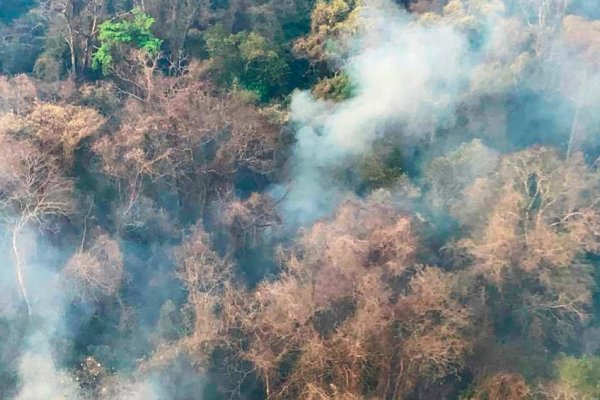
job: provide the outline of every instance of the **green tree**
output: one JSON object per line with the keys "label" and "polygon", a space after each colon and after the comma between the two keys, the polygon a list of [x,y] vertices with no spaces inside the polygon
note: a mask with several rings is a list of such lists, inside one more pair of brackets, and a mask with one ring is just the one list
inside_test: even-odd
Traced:
{"label": "green tree", "polygon": [[219,26],[207,31],[204,35],[208,52],[214,63],[213,73],[218,83],[228,86],[238,84],[247,90],[255,91],[263,101],[282,93],[289,70],[286,60],[278,46],[256,32],[243,31],[236,34],[229,34],[223,27]]}
{"label": "green tree", "polygon": [[356,88],[355,87],[348,74],[344,72],[340,72],[329,78],[324,78],[314,85],[313,90],[313,94],[318,98],[327,99],[337,101],[343,101],[352,97]]}
{"label": "green tree", "polygon": [[99,31],[98,38],[100,42],[100,46],[94,55],[93,60],[93,68],[101,68],[105,75],[109,74],[114,64],[115,50],[122,45],[127,45],[144,50],[151,55],[157,55],[160,51],[162,40],[158,38],[152,33],[151,28],[155,20],[136,7],[131,13],[132,18],[114,22],[116,21],[111,20],[103,22],[99,27]]}
{"label": "green tree", "polygon": [[577,358],[569,356],[559,359],[556,364],[557,372],[560,383],[564,384],[577,390],[581,394],[582,398],[600,398],[600,357],[594,356],[585,356],[582,358]]}

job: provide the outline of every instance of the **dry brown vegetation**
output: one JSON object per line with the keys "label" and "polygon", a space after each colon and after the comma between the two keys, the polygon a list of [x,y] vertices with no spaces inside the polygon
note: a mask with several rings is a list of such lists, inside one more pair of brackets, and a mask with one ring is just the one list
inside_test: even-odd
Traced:
{"label": "dry brown vegetation", "polygon": [[[265,381],[268,396],[275,398],[349,398],[365,391],[376,397],[399,396],[411,390],[418,381],[440,379],[458,370],[469,345],[464,337],[469,325],[469,312],[449,295],[453,285],[453,276],[433,267],[414,267],[412,262],[417,240],[412,232],[410,220],[397,214],[390,205],[374,201],[350,201],[341,207],[332,221],[317,224],[302,235],[298,248],[282,256],[282,273],[277,281],[263,283],[252,293],[234,292],[224,298],[223,318],[229,329],[239,329],[250,342],[246,345],[238,344],[239,356],[250,361]],[[282,364],[292,362],[293,372],[285,376],[281,375]]]}
{"label": "dry brown vegetation", "polygon": [[[600,143],[598,137],[600,26],[592,5],[564,0],[259,0],[149,0],[131,2],[116,0],[47,0],[0,9],[0,188],[0,266],[6,266],[0,287],[0,398],[12,399],[39,389],[47,399],[74,397],[59,391],[68,386],[85,400],[146,399],[186,400],[190,398],[348,400],[590,400],[599,398]],[[357,82],[363,67],[355,63],[366,47],[376,49],[370,58],[400,55],[406,68]],[[443,44],[456,41],[457,63],[438,59],[438,41]],[[413,76],[418,88],[405,111],[394,112]],[[104,68],[93,68],[94,55],[103,46],[109,53]],[[293,201],[307,205],[308,219],[289,211]],[[390,99],[377,98],[391,84],[398,85]],[[408,40],[423,40],[430,45],[412,47]],[[143,45],[149,40],[158,47],[152,51]]]}

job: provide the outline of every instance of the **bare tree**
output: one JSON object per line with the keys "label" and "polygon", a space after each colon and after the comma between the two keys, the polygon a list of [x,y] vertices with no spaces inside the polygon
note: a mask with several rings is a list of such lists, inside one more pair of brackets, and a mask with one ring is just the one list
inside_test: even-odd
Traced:
{"label": "bare tree", "polygon": [[95,240],[92,246],[86,249],[81,248],[77,253],[73,255],[63,270],[64,277],[73,284],[73,288],[78,296],[85,300],[97,300],[101,296],[112,296],[116,294],[124,279],[124,272],[122,255],[119,246],[118,242],[112,239],[107,234],[100,234]]}
{"label": "bare tree", "polygon": [[37,98],[37,91],[31,79],[25,75],[20,75],[10,78],[4,76],[0,76],[0,110],[2,113],[13,114],[19,116],[30,112],[34,105]]}
{"label": "bare tree", "polygon": [[60,175],[60,170],[53,161],[26,142],[17,142],[5,137],[0,137],[0,217],[4,225],[11,229],[12,247],[16,275],[23,299],[26,305],[28,314],[31,314],[31,306],[24,277],[24,263],[19,246],[19,239],[22,232],[26,227],[31,226],[43,230],[52,228],[52,224],[58,218],[68,215],[72,208],[70,196],[72,188],[71,183]]}
{"label": "bare tree", "polygon": [[90,67],[93,45],[100,21],[104,15],[106,6],[106,0],[92,0],[81,2],[74,0],[40,0],[40,8],[46,18],[60,34],[67,45],[69,50],[70,68],[70,75],[75,79],[80,72],[84,71]]}
{"label": "bare tree", "polygon": [[212,248],[209,236],[198,226],[193,228],[188,238],[175,251],[177,262],[177,275],[188,290],[188,301],[187,306],[191,319],[186,321],[191,334],[173,343],[163,343],[152,358],[145,364],[145,368],[157,367],[169,362],[181,354],[187,354],[198,369],[207,368],[208,362],[213,349],[218,345],[226,342],[223,320],[219,319],[216,314],[216,306],[222,302],[229,285],[232,274],[232,264],[228,259],[220,257]]}
{"label": "bare tree", "polygon": [[[210,4],[205,4],[205,0],[144,0],[144,11],[156,17],[156,23],[155,28],[159,37],[164,38],[168,45],[170,52],[168,57],[174,65],[178,65],[183,61],[184,53],[184,48],[188,35],[190,29],[197,18],[201,9],[206,9],[210,8]],[[178,68],[172,72],[180,71]]]}

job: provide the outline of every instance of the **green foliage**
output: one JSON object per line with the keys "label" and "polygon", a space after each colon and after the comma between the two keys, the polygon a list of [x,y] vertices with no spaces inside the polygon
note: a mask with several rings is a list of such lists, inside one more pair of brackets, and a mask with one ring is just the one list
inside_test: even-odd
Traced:
{"label": "green foliage", "polygon": [[560,381],[565,384],[575,389],[584,396],[591,398],[600,398],[600,357],[594,356],[585,356],[582,358],[577,358],[569,356],[559,359],[556,364],[557,372]]}
{"label": "green foliage", "polygon": [[348,74],[341,72],[330,78],[326,78],[319,81],[314,87],[313,92],[316,97],[326,99],[337,101],[343,101],[348,99],[354,95],[355,87],[352,83]]}
{"label": "green foliage", "polygon": [[359,11],[359,2],[351,0],[319,0],[316,3],[311,15],[311,30],[309,34],[295,42],[294,49],[297,55],[307,59],[316,64],[322,63],[338,59],[344,54],[343,46],[339,47],[340,40],[347,36],[356,29],[357,15]]}
{"label": "green foliage", "polygon": [[119,21],[106,21],[100,24],[98,38],[101,44],[94,55],[92,64],[94,68],[101,68],[104,74],[108,74],[114,62],[114,52],[117,47],[122,44],[126,44],[143,50],[151,55],[155,55],[159,53],[162,44],[162,40],[158,38],[152,33],[151,28],[155,21],[155,19],[144,13],[140,9],[136,8],[131,11],[132,18]]}
{"label": "green foliage", "polygon": [[262,101],[281,93],[290,69],[280,49],[276,45],[257,33],[243,31],[236,34],[230,34],[220,25],[204,33],[207,50],[214,63],[213,73],[218,83],[228,86],[239,84],[243,89],[255,91]]}

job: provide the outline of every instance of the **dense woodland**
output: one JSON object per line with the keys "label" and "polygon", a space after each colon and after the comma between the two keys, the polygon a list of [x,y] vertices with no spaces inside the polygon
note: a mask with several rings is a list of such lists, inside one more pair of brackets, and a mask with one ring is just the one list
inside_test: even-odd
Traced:
{"label": "dense woodland", "polygon": [[0,0],[0,398],[22,400],[368,399],[395,400],[600,400],[600,1],[587,0]]}

